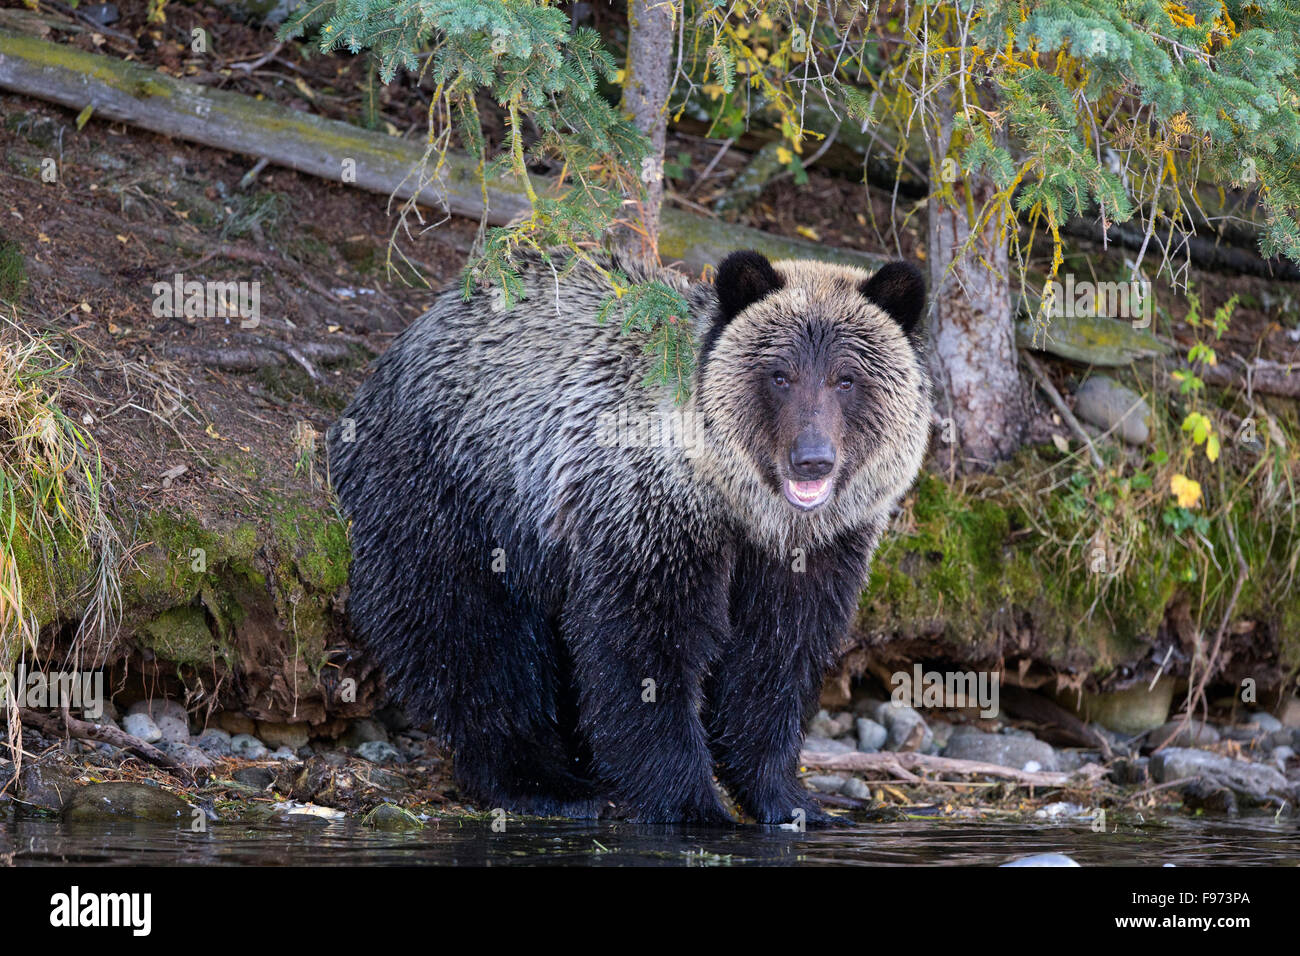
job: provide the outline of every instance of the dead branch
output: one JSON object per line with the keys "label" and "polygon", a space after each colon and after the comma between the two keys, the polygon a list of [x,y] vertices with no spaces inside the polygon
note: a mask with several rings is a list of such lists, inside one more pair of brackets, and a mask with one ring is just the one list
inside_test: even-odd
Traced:
{"label": "dead branch", "polygon": [[181,769],[181,765],[171,757],[144,741],[117,728],[86,722],[73,717],[66,710],[62,711],[62,720],[42,714],[28,708],[23,708],[19,711],[22,722],[32,726],[47,736],[54,737],[68,736],[72,738],[100,742],[132,751],[145,760],[158,766],[171,769]]}
{"label": "dead branch", "polygon": [[1103,468],[1104,464],[1087,433],[1073,414],[1036,359],[1028,351],[1021,349],[1021,357],[1037,382],[1068,426],[1084,444],[1095,467]]}
{"label": "dead branch", "polygon": [[892,773],[909,782],[923,782],[910,771],[993,776],[1032,786],[1065,786],[1072,782],[1091,784],[1098,771],[1090,771],[1073,774],[1045,771],[1030,772],[988,763],[914,753],[896,752],[828,754],[804,751],[799,759],[804,766],[826,770],[855,772],[881,770]]}
{"label": "dead branch", "polygon": [[266,347],[244,346],[218,347],[205,347],[182,345],[164,345],[160,351],[165,358],[191,365],[213,367],[228,371],[243,372],[284,365],[286,360],[280,351]]}

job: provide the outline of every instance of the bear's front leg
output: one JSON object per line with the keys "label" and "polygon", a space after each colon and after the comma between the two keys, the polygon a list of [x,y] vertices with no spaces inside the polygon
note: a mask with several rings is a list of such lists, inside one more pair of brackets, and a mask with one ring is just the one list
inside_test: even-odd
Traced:
{"label": "bear's front leg", "polygon": [[741,549],[731,590],[731,634],[708,685],[706,706],[710,735],[717,754],[719,775],[745,811],[759,823],[825,825],[841,822],[822,811],[797,777],[804,724],[815,708],[827,670],[834,663],[864,582],[877,536],[867,531],[846,536],[831,549],[778,557],[748,545]]}
{"label": "bear's front leg", "polygon": [[715,555],[712,561],[690,560],[691,550],[682,548],[657,561],[652,569],[627,567],[607,553],[579,568],[570,587],[561,628],[573,652],[574,678],[579,694],[580,728],[592,749],[595,771],[642,823],[692,822],[731,826],[735,821],[722,804],[713,783],[712,759],[700,714],[703,675],[721,643],[727,624],[726,582],[722,559]]}

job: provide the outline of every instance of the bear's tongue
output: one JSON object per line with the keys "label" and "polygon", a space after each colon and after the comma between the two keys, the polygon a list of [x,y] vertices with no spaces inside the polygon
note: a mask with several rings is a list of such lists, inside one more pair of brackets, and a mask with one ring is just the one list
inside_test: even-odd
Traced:
{"label": "bear's tongue", "polygon": [[827,478],[815,481],[800,481],[788,480],[786,487],[788,495],[794,503],[802,505],[811,505],[817,503],[826,496],[831,484],[831,478]]}

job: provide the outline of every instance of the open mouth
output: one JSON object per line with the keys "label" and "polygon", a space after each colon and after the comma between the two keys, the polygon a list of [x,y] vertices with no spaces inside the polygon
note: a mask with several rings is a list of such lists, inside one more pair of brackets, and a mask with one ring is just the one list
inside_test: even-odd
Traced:
{"label": "open mouth", "polygon": [[794,506],[803,510],[812,510],[824,503],[829,498],[832,488],[832,478],[828,477],[814,481],[805,481],[787,480],[784,484],[784,491],[787,498]]}

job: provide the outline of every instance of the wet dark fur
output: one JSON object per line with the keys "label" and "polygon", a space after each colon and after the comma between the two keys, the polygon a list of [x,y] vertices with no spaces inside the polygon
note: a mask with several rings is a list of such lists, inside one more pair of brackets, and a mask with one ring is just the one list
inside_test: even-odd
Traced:
{"label": "wet dark fur", "polygon": [[[582,267],[556,282],[550,267],[532,262],[524,273],[529,300],[511,312],[492,313],[487,294],[466,303],[450,292],[392,344],[343,416],[355,422],[355,442],[330,431],[331,476],[352,526],[351,618],[414,716],[430,719],[454,752],[456,775],[469,797],[486,808],[578,816],[593,815],[610,795],[642,821],[732,823],[711,783],[714,770],[745,811],[760,823],[788,822],[801,809],[811,824],[826,820],[795,777],[803,723],[848,624],[890,509],[915,475],[928,433],[928,387],[913,337],[924,293],[911,267],[887,266],[876,285],[857,270],[768,261],[747,252],[724,261],[716,285],[684,286],[703,347],[692,406],[706,421],[706,450],[690,462],[679,448],[600,448],[593,439],[597,414],[623,406],[655,412],[673,408],[665,391],[644,388],[645,340],[594,319],[607,287],[596,272]],[[842,415],[843,492],[815,518],[793,514],[763,466],[782,445],[753,391],[768,371],[748,359],[763,322],[824,324],[823,335],[851,335],[864,383],[856,408]],[[800,332],[789,345],[796,364],[816,361],[816,337]],[[750,400],[731,405],[728,392],[745,391]],[[642,701],[647,679],[654,682],[654,702]],[[807,569],[792,571],[796,549]]]}

